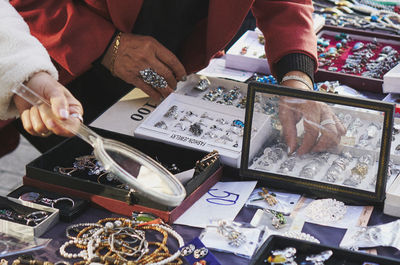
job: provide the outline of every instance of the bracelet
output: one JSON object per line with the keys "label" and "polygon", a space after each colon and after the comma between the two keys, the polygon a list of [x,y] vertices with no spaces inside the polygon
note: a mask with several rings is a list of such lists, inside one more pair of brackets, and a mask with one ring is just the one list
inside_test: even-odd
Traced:
{"label": "bracelet", "polygon": [[120,43],[120,39],[121,39],[122,32],[119,32],[116,37],[116,39],[114,43],[113,48],[112,56],[110,66],[111,73],[114,77],[115,75],[114,68],[115,62],[117,55]]}
{"label": "bracelet", "polygon": [[313,85],[308,82],[305,78],[299,76],[293,75],[288,75],[283,77],[281,83],[285,82],[283,81],[291,80],[295,80],[301,82],[307,86],[312,92],[313,90]]}

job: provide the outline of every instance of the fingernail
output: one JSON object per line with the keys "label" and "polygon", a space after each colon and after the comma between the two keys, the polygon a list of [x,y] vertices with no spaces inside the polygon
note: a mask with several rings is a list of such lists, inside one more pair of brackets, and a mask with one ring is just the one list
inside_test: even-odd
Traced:
{"label": "fingernail", "polygon": [[288,154],[292,153],[291,152],[291,148],[289,146],[288,148]]}
{"label": "fingernail", "polygon": [[186,81],[187,80],[187,76],[186,75],[182,77],[182,81]]}
{"label": "fingernail", "polygon": [[65,109],[61,109],[60,112],[59,111],[61,117],[65,119],[67,119],[69,116],[69,112]]}

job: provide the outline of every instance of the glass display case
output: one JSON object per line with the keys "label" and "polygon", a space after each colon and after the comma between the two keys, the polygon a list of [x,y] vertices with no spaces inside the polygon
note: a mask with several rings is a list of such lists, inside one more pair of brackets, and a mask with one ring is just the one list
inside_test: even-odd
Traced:
{"label": "glass display case", "polygon": [[[296,191],[300,190],[319,196],[340,198],[345,201],[377,203],[382,202],[384,198],[392,135],[394,105],[378,101],[347,97],[324,93],[292,89],[284,86],[254,83],[250,83],[248,89],[241,167],[241,175],[266,181],[269,185]],[[262,129],[267,137],[252,137],[253,127],[257,126],[261,114],[269,121]]]}

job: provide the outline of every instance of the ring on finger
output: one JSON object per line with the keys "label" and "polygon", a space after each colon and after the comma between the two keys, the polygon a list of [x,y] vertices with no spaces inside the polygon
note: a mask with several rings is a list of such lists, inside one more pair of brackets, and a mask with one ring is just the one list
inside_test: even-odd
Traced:
{"label": "ring on finger", "polygon": [[144,82],[148,84],[154,88],[158,89],[162,88],[166,88],[168,84],[163,76],[160,75],[152,69],[150,68],[146,68],[146,69],[139,71],[139,73]]}
{"label": "ring on finger", "polygon": [[326,119],[320,122],[321,127],[322,126],[326,126],[325,125],[331,124],[335,125],[336,124],[334,120],[332,119]]}
{"label": "ring on finger", "polygon": [[44,133],[40,133],[40,136],[43,137],[47,137],[51,135],[53,133],[50,131]]}

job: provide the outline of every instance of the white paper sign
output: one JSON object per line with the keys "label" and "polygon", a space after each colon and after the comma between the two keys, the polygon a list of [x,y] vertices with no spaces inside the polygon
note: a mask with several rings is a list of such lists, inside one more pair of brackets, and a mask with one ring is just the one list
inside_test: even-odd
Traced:
{"label": "white paper sign", "polygon": [[243,82],[250,78],[253,74],[253,72],[248,72],[240,70],[233,69],[227,68],[225,66],[225,59],[223,58],[216,58],[211,60],[209,65],[204,69],[198,72],[199,75],[203,75],[207,76],[214,77],[226,78]]}
{"label": "white paper sign", "polygon": [[140,97],[138,98],[130,98],[126,100],[121,100],[112,106],[105,112],[93,122],[90,124],[91,126],[131,136],[133,136],[135,130],[149,115],[157,106],[159,102],[154,100],[147,97]]}
{"label": "white paper sign", "polygon": [[244,205],[257,183],[257,181],[247,181],[243,182],[218,182],[182,215],[173,224],[178,224],[204,228],[214,219],[220,219],[233,220]]}

